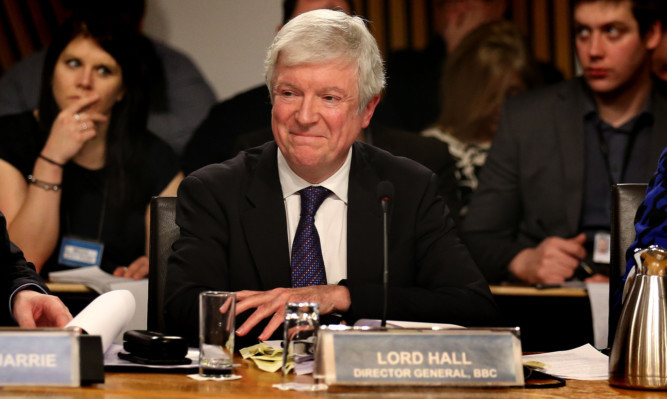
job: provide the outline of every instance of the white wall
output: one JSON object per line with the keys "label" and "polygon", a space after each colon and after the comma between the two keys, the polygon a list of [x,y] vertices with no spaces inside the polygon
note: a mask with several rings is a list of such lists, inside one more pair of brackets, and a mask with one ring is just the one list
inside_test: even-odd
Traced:
{"label": "white wall", "polygon": [[224,99],[263,82],[263,61],[266,49],[270,44],[281,17],[281,0],[148,0],[143,28],[143,32],[149,36],[162,41],[188,54],[197,65],[217,95],[218,99]]}

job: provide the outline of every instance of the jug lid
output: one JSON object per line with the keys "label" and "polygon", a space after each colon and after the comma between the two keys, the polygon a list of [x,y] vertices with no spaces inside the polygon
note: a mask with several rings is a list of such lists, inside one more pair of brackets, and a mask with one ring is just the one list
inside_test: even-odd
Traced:
{"label": "jug lid", "polygon": [[649,249],[641,254],[642,262],[642,274],[647,275],[652,275],[663,276],[667,275],[667,249],[657,245],[651,245]]}

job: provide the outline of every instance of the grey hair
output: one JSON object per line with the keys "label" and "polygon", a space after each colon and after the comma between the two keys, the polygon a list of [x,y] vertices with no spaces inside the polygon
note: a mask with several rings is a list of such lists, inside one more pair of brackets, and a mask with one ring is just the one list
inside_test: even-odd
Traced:
{"label": "grey hair", "polygon": [[380,94],[385,85],[385,79],[383,63],[376,41],[367,28],[362,17],[350,16],[343,12],[325,9],[320,9],[304,13],[292,19],[280,29],[268,50],[265,61],[265,80],[273,100],[273,92],[275,80],[275,68],[279,55],[283,64],[292,66],[307,63],[322,63],[342,58],[357,65],[358,113],[362,111],[374,96]]}

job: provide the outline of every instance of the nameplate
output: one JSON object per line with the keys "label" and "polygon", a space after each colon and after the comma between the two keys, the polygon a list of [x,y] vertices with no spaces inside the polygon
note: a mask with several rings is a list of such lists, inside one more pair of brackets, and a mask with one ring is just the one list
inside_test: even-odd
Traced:
{"label": "nameplate", "polygon": [[7,328],[8,329],[0,329],[0,385],[37,385],[60,386],[79,386],[80,382],[79,351],[78,333],[73,331],[56,329],[36,329],[32,330]]}
{"label": "nameplate", "polygon": [[323,379],[327,385],[443,385],[466,386],[520,386],[524,385],[521,344],[515,329],[463,329],[443,330],[421,329],[396,329],[340,328],[336,326],[323,327],[319,330],[315,377]]}

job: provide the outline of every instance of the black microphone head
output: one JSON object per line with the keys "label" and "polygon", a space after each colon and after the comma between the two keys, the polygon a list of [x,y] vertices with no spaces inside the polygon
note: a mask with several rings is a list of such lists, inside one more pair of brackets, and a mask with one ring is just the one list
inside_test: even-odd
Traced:
{"label": "black microphone head", "polygon": [[392,182],[384,180],[380,182],[377,187],[378,199],[381,201],[391,201],[394,195],[394,186]]}

